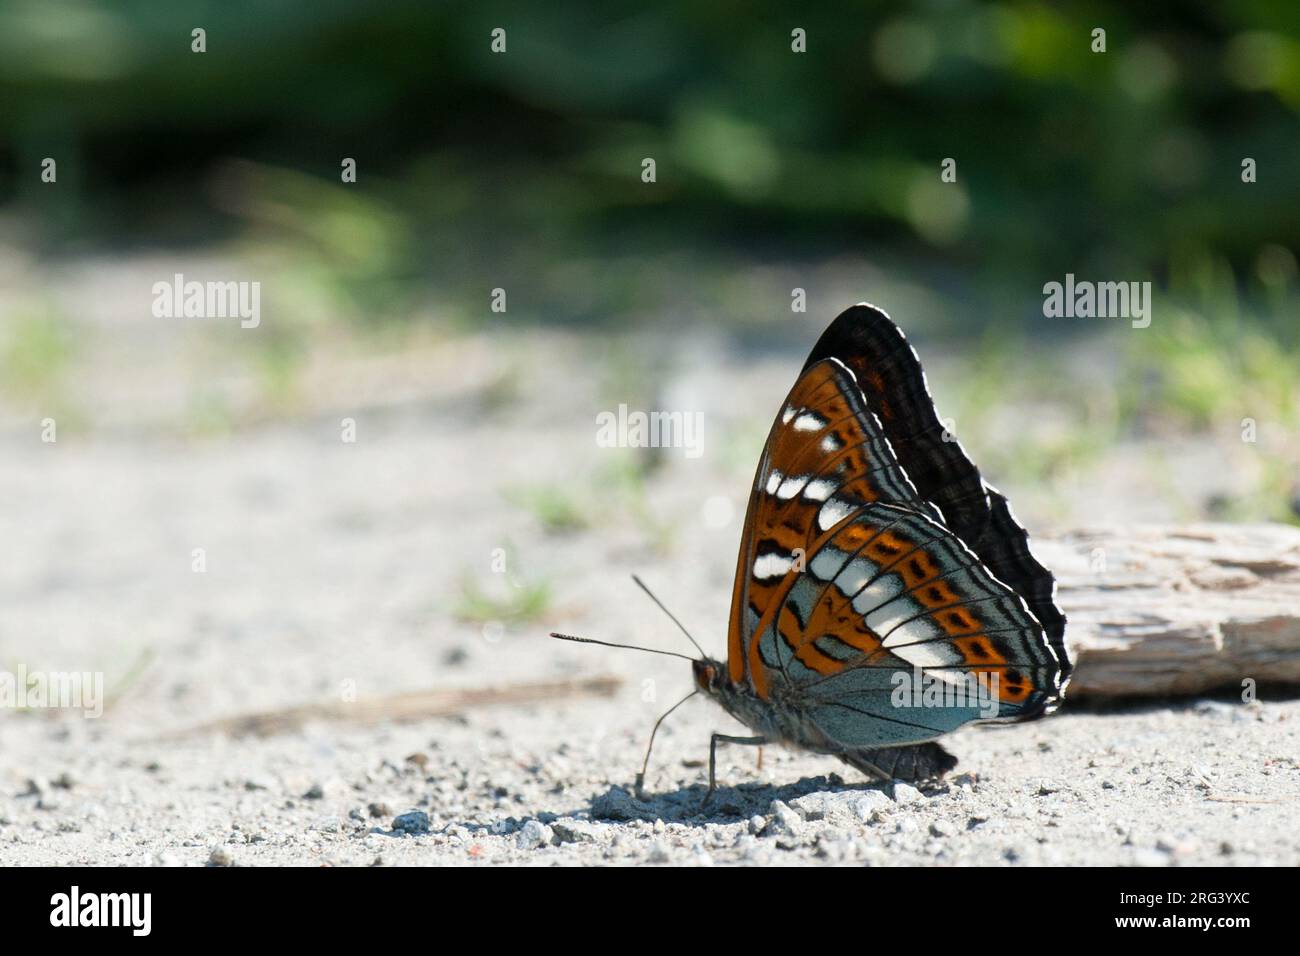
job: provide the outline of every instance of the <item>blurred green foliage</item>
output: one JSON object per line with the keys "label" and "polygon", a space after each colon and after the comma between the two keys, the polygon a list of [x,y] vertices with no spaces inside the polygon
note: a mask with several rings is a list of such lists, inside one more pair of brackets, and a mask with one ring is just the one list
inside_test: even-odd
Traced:
{"label": "blurred green foliage", "polygon": [[[449,311],[481,316],[486,289],[516,280],[512,317],[588,321],[673,311],[681,292],[662,278],[684,259],[705,262],[683,272],[689,293],[712,309],[735,301],[714,288],[733,252],[781,261],[889,249],[893,266],[955,291],[976,313],[1035,310],[1042,282],[1067,272],[1165,280],[1176,249],[1222,257],[1239,277],[1255,276],[1263,247],[1295,251],[1300,230],[1300,177],[1294,175],[1300,95],[1300,8],[1291,0],[1143,5],[1107,1],[1069,4],[935,0],[910,5],[832,2],[801,10],[770,3],[451,3],[324,0],[315,4],[9,0],[0,10],[0,199],[28,212],[43,250],[236,239],[255,261],[287,263],[302,292],[359,319],[402,315],[432,285]],[[58,157],[60,187],[54,196],[37,175],[42,157]],[[342,157],[358,159],[359,183],[339,189]],[[640,161],[655,157],[659,182],[642,184]],[[1258,161],[1258,183],[1241,183],[1244,156]],[[957,159],[957,183],[939,182],[944,157]],[[207,53],[190,52],[192,28],[207,30]],[[507,30],[507,53],[490,52],[492,28]],[[1107,52],[1093,53],[1091,30],[1107,29]],[[791,52],[792,29],[806,30],[807,53]]]}
{"label": "blurred green foliage", "polygon": [[[630,336],[594,339],[593,365],[622,399],[654,403],[673,337],[634,329],[705,322],[762,331],[750,341],[806,347],[805,329],[790,321],[790,287],[808,287],[808,323],[818,325],[854,298],[870,298],[892,310],[928,355],[935,337],[963,357],[960,431],[992,427],[997,408],[1066,397],[1080,340],[1111,335],[1107,387],[1072,391],[1068,427],[992,439],[991,468],[1047,485],[1134,437],[1177,430],[1227,435],[1247,416],[1294,432],[1300,413],[1297,251],[1300,247],[1300,7],[1292,0],[1165,4],[925,1],[909,4],[829,2],[806,8],[762,2],[568,3],[323,0],[314,4],[0,0],[0,225],[39,258],[216,248],[267,281],[267,305],[277,319],[256,337],[258,390],[271,410],[293,408],[305,360],[324,329],[342,320],[377,343],[435,316],[448,328],[561,321]],[[48,401],[66,389],[70,318],[33,306],[48,290],[28,288],[11,297],[0,331],[0,368],[6,393]],[[1156,283],[1153,325],[1140,331],[1109,320],[1043,320],[1042,285],[1065,277]],[[1294,514],[1296,455],[1270,447],[1244,515]],[[607,478],[604,486],[663,548],[674,530],[647,517],[648,460]],[[544,484],[511,493],[550,532],[583,526],[570,494]],[[238,418],[221,390],[195,390],[191,417],[197,433],[222,433]],[[723,445],[746,471],[766,421]],[[509,375],[482,398],[488,414],[519,400]],[[58,159],[58,188],[40,182],[43,158]],[[508,288],[509,313],[490,312],[491,289]],[[343,157],[357,159],[358,182],[340,183]],[[190,52],[193,28],[206,29],[207,53]],[[489,49],[495,27],[506,29],[506,53]],[[806,31],[807,53],[791,51],[793,29]],[[657,182],[641,181],[644,158],[656,160]],[[1257,162],[1257,182],[1241,181],[1244,158]],[[941,162],[956,160],[956,182],[940,180]],[[1106,29],[1106,52],[1093,52],[1095,28]]]}
{"label": "blurred green foliage", "polygon": [[470,575],[464,574],[460,582],[460,595],[453,614],[460,620],[476,623],[524,624],[534,622],[545,616],[552,604],[552,587],[547,581],[517,585],[513,589],[509,586],[498,587],[497,591],[508,591],[504,595],[488,592]]}
{"label": "blurred green foliage", "polygon": [[8,315],[3,335],[0,339],[0,381],[5,382],[5,389],[15,397],[47,397],[57,389],[59,377],[67,365],[73,349],[73,340],[66,326],[51,308],[18,307]]}

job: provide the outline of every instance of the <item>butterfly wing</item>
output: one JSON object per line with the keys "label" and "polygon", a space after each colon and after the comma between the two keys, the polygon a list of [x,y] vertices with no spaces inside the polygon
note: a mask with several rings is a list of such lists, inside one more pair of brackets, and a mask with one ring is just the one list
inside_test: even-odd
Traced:
{"label": "butterfly wing", "polygon": [[859,506],[880,500],[905,505],[921,513],[938,516],[936,510],[921,498],[894,456],[879,421],[867,406],[851,372],[838,359],[828,359],[806,368],[788,395],[772,427],[759,462],[746,516],[733,591],[728,650],[729,674],[734,683],[749,679],[759,691],[766,686],[766,674],[750,665],[757,626],[790,571],[806,565],[809,550],[818,538]]}
{"label": "butterfly wing", "polygon": [[[919,363],[900,334],[892,341],[880,321],[894,328],[882,312],[860,306],[840,316],[824,336],[777,416],[758,468],[746,518],[733,595],[728,664],[732,681],[747,681],[756,695],[767,699],[778,685],[797,695],[825,733],[844,746],[896,746],[930,739],[989,713],[977,705],[904,710],[890,703],[897,688],[895,674],[918,668],[954,685],[971,674],[998,681],[997,717],[1034,717],[1058,698],[1068,666],[1020,591],[1001,577],[946,521],[951,510],[999,565],[1019,574],[1026,587],[1042,583],[1032,568],[1047,576],[1050,610],[1051,576],[1029,556],[1026,536],[1005,508],[1005,499],[987,491],[966,456],[933,445],[944,434],[931,405],[926,416],[915,409],[928,394]],[[883,363],[879,371],[845,347],[872,347]],[[904,460],[914,461],[925,478],[924,490],[913,480]],[[875,375],[880,379],[864,390],[858,383]],[[911,363],[896,348],[900,340]]]}
{"label": "butterfly wing", "polygon": [[[805,573],[788,575],[783,592],[761,621],[757,641],[760,659],[797,690],[801,704],[827,736],[845,746],[901,745],[930,739],[979,718],[1024,718],[1038,715],[1059,696],[1059,668],[1042,628],[1013,589],[996,579],[971,550],[938,521],[893,504],[864,505],[817,547]],[[932,690],[949,697],[938,707],[920,696],[927,680]],[[989,694],[982,700],[973,677]]]}
{"label": "butterfly wing", "polygon": [[883,311],[864,303],[848,308],[827,328],[810,354],[805,370],[831,356],[852,370],[868,406],[876,414],[900,464],[921,496],[940,510],[944,524],[972,549],[987,568],[1020,595],[1044,629],[1060,665],[1062,686],[1067,682],[1073,667],[1064,644],[1065,617],[1055,603],[1055,578],[1030,554],[1027,531],[1016,520],[1004,495],[986,483],[959,443],[940,422],[918,357],[902,332]]}

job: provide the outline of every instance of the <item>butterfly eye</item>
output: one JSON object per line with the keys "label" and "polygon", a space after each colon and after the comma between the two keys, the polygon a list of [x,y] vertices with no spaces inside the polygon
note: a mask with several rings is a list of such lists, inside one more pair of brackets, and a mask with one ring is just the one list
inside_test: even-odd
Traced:
{"label": "butterfly eye", "polygon": [[715,683],[717,672],[715,667],[711,664],[705,663],[701,661],[695,661],[693,665],[693,669],[695,681],[698,688],[706,691]]}

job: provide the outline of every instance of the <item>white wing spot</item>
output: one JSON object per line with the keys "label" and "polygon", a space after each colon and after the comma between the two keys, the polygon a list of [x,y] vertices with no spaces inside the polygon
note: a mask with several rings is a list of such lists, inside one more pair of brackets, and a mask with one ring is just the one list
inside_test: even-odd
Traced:
{"label": "white wing spot", "polygon": [[794,420],[793,426],[796,431],[818,431],[826,425],[825,420],[813,413],[805,412]]}
{"label": "white wing spot", "polygon": [[803,497],[809,500],[818,501],[825,501],[838,485],[829,479],[816,479],[808,483],[803,492]]}
{"label": "white wing spot", "polygon": [[[897,655],[915,666],[926,667],[941,667],[954,664],[961,664],[965,658],[951,645],[943,642],[932,642],[896,648]],[[948,682],[961,679],[962,675],[951,671],[938,671],[932,675]]]}
{"label": "white wing spot", "polygon": [[819,511],[818,524],[821,530],[827,530],[852,513],[855,506],[838,498],[830,497],[823,505]]}
{"label": "white wing spot", "polygon": [[923,614],[924,608],[907,598],[899,597],[874,611],[864,614],[864,620],[873,631],[883,636],[883,645],[888,648],[948,637],[946,633],[931,619]]}
{"label": "white wing spot", "polygon": [[793,565],[793,556],[776,553],[769,553],[758,557],[754,562],[753,573],[756,578],[764,579],[781,576],[788,572]]}
{"label": "white wing spot", "polygon": [[835,580],[836,585],[845,596],[855,595],[873,576],[877,571],[877,564],[861,557],[853,561],[838,574]]}
{"label": "white wing spot", "polygon": [[896,574],[885,574],[874,581],[867,587],[863,588],[854,598],[853,604],[858,613],[866,613],[885,604],[902,592],[903,584]]}
{"label": "white wing spot", "polygon": [[790,499],[796,496],[809,477],[805,475],[786,478],[775,491],[776,497],[783,500]]}

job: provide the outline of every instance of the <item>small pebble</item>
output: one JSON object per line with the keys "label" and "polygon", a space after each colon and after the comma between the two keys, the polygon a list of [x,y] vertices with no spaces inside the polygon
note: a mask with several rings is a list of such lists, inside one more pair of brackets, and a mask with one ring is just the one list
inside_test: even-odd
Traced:
{"label": "small pebble", "polygon": [[535,819],[530,819],[524,823],[516,835],[516,846],[520,849],[528,850],[550,845],[555,837],[552,828]]}
{"label": "small pebble", "polygon": [[428,756],[421,752],[416,752],[409,755],[405,758],[406,762],[418,768],[422,771],[425,769],[429,761]]}
{"label": "small pebble", "polygon": [[779,837],[797,837],[802,829],[803,821],[791,807],[782,801],[774,799],[769,808],[770,819],[765,832],[769,835]]}
{"label": "small pebble", "polygon": [[802,796],[792,800],[789,805],[804,821],[818,821],[824,819],[828,812],[829,804],[833,802],[833,795],[818,793],[813,793]]}
{"label": "small pebble", "polygon": [[413,834],[421,834],[429,832],[430,826],[430,820],[427,813],[417,810],[398,815],[392,821],[391,830]]}
{"label": "small pebble", "polygon": [[899,782],[895,782],[893,789],[893,796],[896,803],[900,805],[905,805],[920,801],[924,799],[924,795],[915,787],[905,783]]}
{"label": "small pebble", "polygon": [[555,839],[560,843],[595,843],[598,831],[594,825],[585,821],[569,819],[562,819],[554,822],[551,826]]}
{"label": "small pebble", "polygon": [[892,808],[892,803],[886,794],[879,790],[871,790],[863,792],[854,803],[854,810],[856,817],[864,823],[876,819],[878,815],[887,814]]}
{"label": "small pebble", "polygon": [[649,807],[634,798],[630,792],[621,787],[614,787],[592,800],[591,813],[592,819],[632,821],[640,819],[649,811]]}

